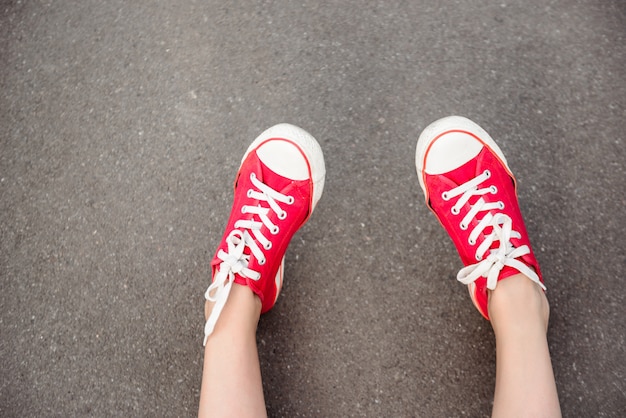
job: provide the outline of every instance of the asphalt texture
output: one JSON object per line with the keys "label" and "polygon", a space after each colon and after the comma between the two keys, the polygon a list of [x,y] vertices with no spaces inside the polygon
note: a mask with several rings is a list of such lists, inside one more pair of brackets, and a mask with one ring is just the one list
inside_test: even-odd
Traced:
{"label": "asphalt texture", "polygon": [[500,145],[518,179],[522,211],[547,284],[551,310],[549,341],[563,414],[568,417],[622,417],[626,415],[626,314],[624,293],[625,254],[626,4],[621,0],[331,1],[14,1],[0,1],[0,415],[4,417],[79,416],[184,417],[196,415],[201,378],[204,292],[209,282],[209,264],[229,214],[234,176],[247,145],[264,129],[281,121],[299,125],[318,138],[326,157],[326,189],[310,221],[295,235],[286,256],[286,282],[276,307],[260,320],[258,342],[268,414],[273,417],[477,417],[490,415],[495,377],[495,341],[489,324],[474,310],[464,286],[454,280],[461,263],[449,238],[425,206],[413,164],[417,135],[432,121],[451,114],[465,115],[483,126]]}

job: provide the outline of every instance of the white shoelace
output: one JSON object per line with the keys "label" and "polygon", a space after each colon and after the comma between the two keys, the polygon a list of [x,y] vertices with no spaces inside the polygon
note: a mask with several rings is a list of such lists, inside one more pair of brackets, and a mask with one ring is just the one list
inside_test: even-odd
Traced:
{"label": "white shoelace", "polygon": [[[267,227],[272,235],[278,234],[280,228],[269,219],[268,215],[272,210],[281,221],[287,217],[287,212],[281,209],[278,203],[293,204],[294,197],[281,194],[257,179],[255,173],[250,173],[250,180],[258,190],[250,189],[247,192],[248,197],[260,201],[267,202],[269,207],[255,206],[245,206],[241,208],[242,213],[252,213],[260,220],[239,220],[235,222],[235,229],[230,232],[226,239],[227,251],[220,250],[217,255],[221,262],[213,281],[205,293],[206,300],[216,303],[205,325],[204,345],[211,334],[227,300],[236,274],[256,281],[260,279],[260,273],[248,267],[251,255],[255,257],[260,265],[265,264],[266,260],[263,250],[269,250],[272,246],[271,241],[260,232],[263,225]],[[245,246],[250,249],[251,254],[244,254]]]}
{"label": "white shoelace", "polygon": [[[529,247],[525,245],[516,248],[510,243],[511,238],[521,238],[521,233],[512,230],[512,220],[508,215],[501,213],[487,213],[472,230],[468,239],[470,245],[475,245],[478,238],[486,228],[492,227],[492,231],[476,249],[475,257],[478,262],[463,268],[457,273],[457,279],[462,283],[468,285],[482,276],[487,278],[487,288],[491,290],[495,289],[500,271],[506,266],[512,267],[525,275],[545,289],[536,272],[517,258],[531,253]],[[481,175],[441,195],[444,200],[449,200],[461,196],[451,210],[454,215],[460,214],[460,209],[474,196],[483,196],[489,193],[496,194],[498,189],[493,185],[479,189],[478,186],[490,178],[491,174],[489,170],[485,170]],[[461,221],[460,228],[466,230],[471,222],[480,212],[500,209],[504,209],[504,204],[500,202],[489,203],[480,197]],[[500,241],[498,249],[490,249],[494,241]],[[489,254],[485,257],[488,250]]]}

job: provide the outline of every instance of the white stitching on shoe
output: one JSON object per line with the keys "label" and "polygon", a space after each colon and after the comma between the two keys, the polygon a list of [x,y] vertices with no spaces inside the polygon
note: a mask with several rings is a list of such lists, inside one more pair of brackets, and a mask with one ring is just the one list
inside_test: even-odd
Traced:
{"label": "white stitching on shoe", "polygon": [[[481,276],[487,278],[487,288],[492,290],[496,287],[500,271],[506,266],[512,267],[525,275],[545,289],[536,272],[516,258],[529,254],[530,250],[526,244],[516,249],[510,242],[511,238],[521,238],[521,233],[512,230],[512,220],[508,215],[501,213],[486,213],[485,217],[473,228],[468,239],[470,245],[475,245],[477,239],[487,227],[492,227],[492,231],[476,249],[475,257],[478,263],[464,267],[457,273],[457,280],[466,285],[472,283]],[[491,177],[489,170],[485,170],[481,175],[447,192],[446,196],[450,199],[460,196],[458,200],[451,210],[458,213],[465,206],[472,196],[483,196],[488,193],[494,193],[494,186],[489,186],[479,189],[480,185]],[[502,210],[504,206],[503,202],[487,202],[480,197],[460,223],[461,229],[467,229],[469,224],[481,211]],[[499,248],[491,250],[485,259],[485,255],[495,240],[500,242]]]}
{"label": "white stitching on shoe", "polygon": [[[295,199],[291,196],[283,195],[257,179],[255,173],[250,173],[250,180],[258,190],[248,189],[247,197],[266,202],[270,208],[259,206],[244,206],[240,209],[242,213],[251,213],[257,216],[260,221],[248,220],[237,220],[234,225],[235,229],[226,237],[227,251],[219,250],[217,257],[222,260],[213,281],[205,293],[206,300],[216,303],[205,325],[204,346],[211,334],[226,302],[234,281],[235,274],[254,280],[259,280],[262,274],[248,267],[252,254],[262,266],[266,261],[263,251],[258,244],[266,250],[270,249],[272,245],[271,241],[266,238],[260,230],[264,224],[272,234],[278,233],[278,226],[272,223],[268,216],[270,210],[276,213],[281,220],[286,218],[287,214],[277,202],[291,204]],[[244,254],[245,246],[250,247],[251,255]]]}

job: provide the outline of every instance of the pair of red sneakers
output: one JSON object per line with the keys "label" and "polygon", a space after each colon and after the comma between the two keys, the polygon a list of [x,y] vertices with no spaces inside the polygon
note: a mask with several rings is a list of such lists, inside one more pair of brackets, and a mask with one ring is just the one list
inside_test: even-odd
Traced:
{"label": "pair of red sneakers", "polygon": [[[516,183],[502,152],[490,136],[476,124],[464,117],[452,116],[435,121],[422,132],[417,143],[416,166],[420,184],[426,196],[426,201],[452,239],[465,266],[457,275],[458,280],[467,285],[473,302],[483,316],[489,320],[487,307],[488,289],[495,289],[497,281],[521,272],[545,289],[537,261],[532,251],[517,200]],[[205,294],[206,299],[215,303],[205,327],[205,342],[212,332],[234,283],[247,286],[262,300],[262,314],[273,307],[282,285],[285,251],[293,235],[310,217],[322,193],[325,179],[325,167],[322,151],[316,140],[304,130],[289,124],[279,124],[265,131],[251,144],[244,156],[235,181],[234,203],[224,236],[212,261],[213,279]]]}

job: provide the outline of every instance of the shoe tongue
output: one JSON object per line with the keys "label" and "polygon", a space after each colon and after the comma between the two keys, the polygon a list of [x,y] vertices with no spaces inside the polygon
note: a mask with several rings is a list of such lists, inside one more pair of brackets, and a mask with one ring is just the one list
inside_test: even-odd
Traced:
{"label": "shoe tongue", "polygon": [[[446,174],[446,176],[450,181],[459,186],[475,178],[484,172],[485,163],[485,159],[489,159],[489,151],[485,146],[477,156],[456,169]],[[487,212],[480,212],[472,221],[473,225],[469,227],[470,230],[485,216]],[[472,196],[467,203],[468,206],[473,206],[479,199],[484,198],[484,196]],[[482,236],[487,236],[493,231],[493,227],[489,226],[482,232]],[[494,241],[490,247],[490,250],[498,249],[500,245],[500,241]],[[484,185],[479,185],[478,188],[487,187]],[[492,215],[497,211],[491,211]]]}

